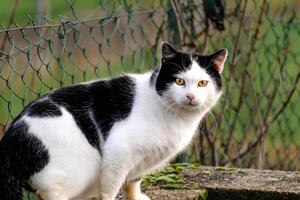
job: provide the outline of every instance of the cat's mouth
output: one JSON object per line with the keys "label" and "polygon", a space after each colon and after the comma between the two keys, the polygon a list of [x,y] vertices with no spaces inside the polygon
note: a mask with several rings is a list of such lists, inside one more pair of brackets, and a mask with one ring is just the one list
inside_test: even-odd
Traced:
{"label": "cat's mouth", "polygon": [[187,107],[191,107],[191,108],[199,106],[199,103],[198,102],[190,101],[189,102],[185,102],[184,105]]}

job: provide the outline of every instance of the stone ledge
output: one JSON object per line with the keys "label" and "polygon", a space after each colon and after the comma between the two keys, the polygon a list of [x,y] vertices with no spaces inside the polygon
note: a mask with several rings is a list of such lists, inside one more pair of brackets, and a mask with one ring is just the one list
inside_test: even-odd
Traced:
{"label": "stone ledge", "polygon": [[213,199],[228,200],[275,200],[279,199],[288,200],[300,200],[300,172],[263,170],[215,167],[201,167],[194,164],[172,164],[163,170],[148,176],[144,181],[143,184],[144,191],[154,200],[172,200],[205,199],[209,200]]}
{"label": "stone ledge", "polygon": [[195,189],[188,190],[178,189],[173,190],[159,189],[155,189],[153,190],[147,190],[145,193],[153,200],[180,200],[189,199],[194,200],[206,199],[206,190],[204,189],[193,190]]}

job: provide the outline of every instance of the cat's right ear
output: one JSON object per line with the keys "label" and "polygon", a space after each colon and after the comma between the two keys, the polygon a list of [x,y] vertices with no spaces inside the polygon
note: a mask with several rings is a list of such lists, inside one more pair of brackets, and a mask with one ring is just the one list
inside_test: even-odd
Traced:
{"label": "cat's right ear", "polygon": [[216,70],[221,74],[223,70],[224,66],[224,64],[226,60],[228,54],[228,50],[226,49],[220,49],[220,50],[211,55],[212,59],[212,62],[215,69]]}
{"label": "cat's right ear", "polygon": [[162,42],[161,46],[162,56],[163,60],[165,58],[174,58],[177,54],[177,52],[173,46],[166,42]]}

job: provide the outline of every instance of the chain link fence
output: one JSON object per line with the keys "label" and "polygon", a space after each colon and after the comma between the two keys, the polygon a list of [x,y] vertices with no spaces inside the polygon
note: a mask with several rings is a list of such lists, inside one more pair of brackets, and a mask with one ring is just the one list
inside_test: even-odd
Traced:
{"label": "chain link fence", "polygon": [[53,20],[41,14],[37,20],[29,17],[26,26],[12,23],[8,26],[2,26],[0,33],[0,138],[9,124],[28,103],[55,88],[97,78],[116,76],[121,73],[134,72],[140,73],[158,66],[160,58],[160,41],[169,41],[180,49],[203,53],[208,53],[222,47],[229,48],[229,57],[223,74],[224,96],[213,112],[208,115],[199,128],[199,133],[187,153],[177,159],[181,161],[190,161],[208,165],[218,165],[289,170],[300,170],[300,94],[299,90],[300,68],[300,29],[299,12],[300,6],[295,0],[280,4],[265,0],[221,1],[222,0],[184,1],[175,0],[167,1],[109,1],[100,1],[93,10],[84,11],[77,7],[76,1],[68,1],[64,2],[69,8],[68,12],[61,14],[68,15]]}

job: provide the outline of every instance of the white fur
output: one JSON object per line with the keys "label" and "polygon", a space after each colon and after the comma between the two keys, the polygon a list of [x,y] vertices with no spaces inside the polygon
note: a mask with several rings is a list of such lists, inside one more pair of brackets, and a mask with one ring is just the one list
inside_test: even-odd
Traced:
{"label": "white fur", "polygon": [[50,161],[42,171],[33,175],[30,181],[39,194],[43,197],[44,193],[54,193],[57,195],[52,198],[60,199],[64,197],[68,199],[72,198],[76,198],[80,196],[93,184],[99,181],[100,168],[99,164],[101,159],[98,151],[90,145],[82,132],[77,126],[72,115],[63,108],[61,108],[62,113],[63,113],[61,117],[49,118],[36,118],[25,116],[24,119],[29,127],[29,132],[33,134],[40,139],[49,151]]}
{"label": "white fur", "polygon": [[[50,162],[43,170],[32,176],[30,182],[43,199],[82,199],[94,194],[93,192],[98,192],[101,200],[113,200],[124,182],[134,180],[156,169],[167,162],[186,147],[191,140],[198,126],[200,120],[217,101],[221,93],[217,91],[213,81],[205,71],[198,66],[196,62],[192,62],[191,70],[180,74],[178,78],[184,78],[186,86],[179,86],[174,83],[163,97],[159,96],[149,84],[151,74],[137,75],[129,75],[136,81],[136,94],[131,114],[126,119],[114,124],[106,141],[103,145],[103,153],[102,158],[96,149],[92,147],[76,124],[72,116],[65,108],[61,107],[62,116],[51,118],[37,118],[25,116],[23,118],[29,126],[29,131],[37,137],[46,145],[50,155]],[[139,189],[135,189],[136,200],[149,200],[147,196],[141,194]],[[192,105],[188,105],[186,95],[192,93],[196,97]],[[208,85],[202,88],[197,86],[198,80],[209,80]],[[134,188],[139,187],[138,181]]]}

